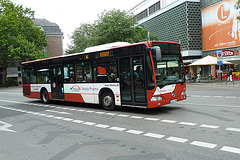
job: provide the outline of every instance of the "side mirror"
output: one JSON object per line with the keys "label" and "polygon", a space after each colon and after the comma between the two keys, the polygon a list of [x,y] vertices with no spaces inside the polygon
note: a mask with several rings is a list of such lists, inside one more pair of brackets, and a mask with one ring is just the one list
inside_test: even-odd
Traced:
{"label": "side mirror", "polygon": [[156,54],[156,59],[157,61],[161,61],[162,60],[161,51],[160,47],[158,46],[154,46],[153,48],[152,46],[153,52],[154,53]]}

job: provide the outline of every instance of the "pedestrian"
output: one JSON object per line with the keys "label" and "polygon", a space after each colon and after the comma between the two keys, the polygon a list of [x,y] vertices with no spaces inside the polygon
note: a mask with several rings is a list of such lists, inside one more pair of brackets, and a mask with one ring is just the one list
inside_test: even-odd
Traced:
{"label": "pedestrian", "polygon": [[228,77],[227,81],[230,81],[228,80],[232,81],[232,73],[233,69],[231,67],[228,71],[227,75]]}
{"label": "pedestrian", "polygon": [[188,70],[185,71],[186,77],[185,75],[186,81],[188,81],[188,73],[189,75]]}

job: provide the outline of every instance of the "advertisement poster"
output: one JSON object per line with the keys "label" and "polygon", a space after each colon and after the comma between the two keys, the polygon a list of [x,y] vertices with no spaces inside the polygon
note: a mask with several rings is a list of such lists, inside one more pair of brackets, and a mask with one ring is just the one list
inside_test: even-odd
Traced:
{"label": "advertisement poster", "polygon": [[234,6],[237,1],[238,0],[225,0],[202,10],[202,29],[203,47],[203,51],[220,49],[225,48],[231,47],[238,46],[240,45],[240,22],[237,18],[239,15],[239,10],[234,9]]}

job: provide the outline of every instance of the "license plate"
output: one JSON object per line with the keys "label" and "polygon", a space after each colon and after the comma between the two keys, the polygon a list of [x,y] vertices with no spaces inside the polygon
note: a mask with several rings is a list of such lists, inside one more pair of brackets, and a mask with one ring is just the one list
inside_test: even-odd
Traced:
{"label": "license plate", "polygon": [[176,103],[177,101],[177,99],[173,99],[175,100],[170,100],[170,103]]}

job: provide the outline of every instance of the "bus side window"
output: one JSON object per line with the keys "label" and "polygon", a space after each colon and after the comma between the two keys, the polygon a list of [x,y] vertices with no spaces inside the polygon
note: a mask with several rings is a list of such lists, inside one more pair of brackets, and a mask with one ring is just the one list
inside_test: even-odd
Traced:
{"label": "bus side window", "polygon": [[68,64],[64,66],[64,83],[74,83],[75,81],[75,68],[74,64]]}

